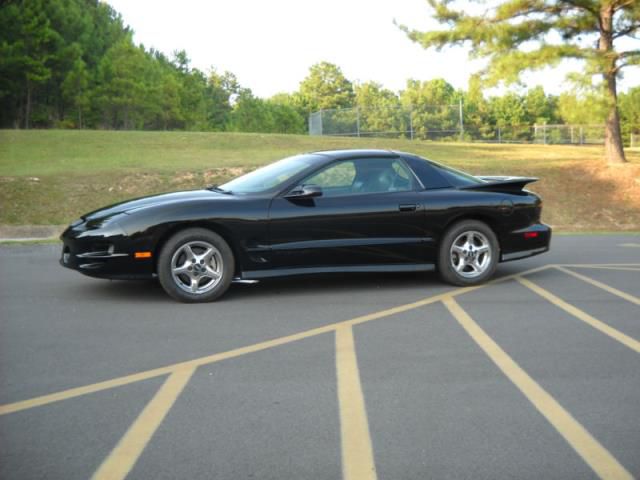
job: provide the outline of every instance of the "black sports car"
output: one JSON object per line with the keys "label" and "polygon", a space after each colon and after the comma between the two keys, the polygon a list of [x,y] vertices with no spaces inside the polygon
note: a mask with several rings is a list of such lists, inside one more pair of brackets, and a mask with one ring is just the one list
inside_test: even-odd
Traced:
{"label": "black sports car", "polygon": [[540,222],[542,199],[522,188],[536,178],[508,177],[475,177],[411,154],[376,150],[348,150],[309,153],[286,158],[237,178],[225,184],[204,189],[151,196],[116,204],[85,215],[70,225],[60,237],[64,244],[60,264],[90,276],[111,279],[158,278],[168,295],[185,302],[209,302],[221,296],[233,281],[253,281],[269,277],[314,273],[339,272],[420,271],[438,270],[444,280],[455,285],[474,285],[492,276],[498,263],[543,253],[549,249],[551,229]]}

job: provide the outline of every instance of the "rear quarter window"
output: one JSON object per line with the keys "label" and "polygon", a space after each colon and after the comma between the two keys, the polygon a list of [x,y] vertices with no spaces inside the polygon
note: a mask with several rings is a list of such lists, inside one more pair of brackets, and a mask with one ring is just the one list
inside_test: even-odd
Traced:
{"label": "rear quarter window", "polygon": [[429,162],[434,169],[454,186],[456,187],[460,187],[485,183],[483,180],[461,171],[432,162]]}
{"label": "rear quarter window", "polygon": [[408,156],[405,159],[425,187],[425,189],[430,189],[456,187],[460,187],[485,183],[478,178],[464,172],[418,157]]}
{"label": "rear quarter window", "polygon": [[404,157],[406,162],[413,171],[427,191],[430,189],[447,188],[453,186],[449,181],[440,174],[436,169],[432,167],[428,161],[419,157],[409,156]]}

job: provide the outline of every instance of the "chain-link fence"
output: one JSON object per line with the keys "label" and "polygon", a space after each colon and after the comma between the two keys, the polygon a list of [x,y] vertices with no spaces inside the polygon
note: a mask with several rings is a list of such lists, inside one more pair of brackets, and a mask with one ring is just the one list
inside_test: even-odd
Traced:
{"label": "chain-link fence", "polygon": [[533,139],[534,143],[552,144],[603,144],[605,137],[604,125],[567,125],[563,124],[553,125],[545,125],[534,125],[533,129]]}
{"label": "chain-link fence", "polygon": [[599,144],[604,144],[604,125],[535,124],[533,125],[515,125],[488,127],[477,129],[468,128],[465,134],[465,140],[493,143],[526,143],[549,144],[572,144],[576,145]]}
{"label": "chain-link fence", "polygon": [[[543,124],[494,126],[484,125],[480,126],[465,122],[463,107],[461,103],[456,105],[438,105],[409,109],[393,107],[383,108],[357,108],[322,110],[309,115],[309,135],[366,137],[385,137],[415,139],[475,141],[493,143],[529,143],[552,144],[604,144],[604,125],[569,125],[561,124],[551,125]],[[640,144],[640,139],[636,139],[636,146]]]}
{"label": "chain-link fence", "polygon": [[423,106],[419,109],[408,109],[392,107],[370,108],[356,108],[321,110],[309,115],[309,135],[316,135],[368,137],[397,137],[413,139],[460,139],[463,132],[461,109],[461,105],[445,105]]}
{"label": "chain-link fence", "polygon": [[640,148],[640,134],[632,134],[634,133],[630,134],[630,147],[633,148]]}

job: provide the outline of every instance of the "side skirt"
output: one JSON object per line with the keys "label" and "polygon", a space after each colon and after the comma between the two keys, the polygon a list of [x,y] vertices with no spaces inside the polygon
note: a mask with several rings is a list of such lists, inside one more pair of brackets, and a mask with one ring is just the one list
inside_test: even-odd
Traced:
{"label": "side skirt", "polygon": [[283,268],[242,272],[241,279],[246,280],[250,280],[277,277],[312,274],[335,273],[392,272],[422,272],[435,270],[435,264],[390,264],[388,265],[363,265],[345,266],[323,267],[313,267]]}

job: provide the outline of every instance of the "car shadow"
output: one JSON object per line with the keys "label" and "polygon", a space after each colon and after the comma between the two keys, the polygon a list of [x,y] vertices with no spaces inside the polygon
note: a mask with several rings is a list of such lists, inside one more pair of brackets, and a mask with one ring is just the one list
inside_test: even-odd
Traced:
{"label": "car shadow", "polygon": [[[316,294],[329,296],[347,291],[353,294],[380,291],[391,291],[395,289],[419,291],[432,288],[445,286],[435,272],[421,272],[417,273],[361,273],[306,275],[267,279],[262,280],[256,284],[232,284],[229,290],[217,302],[233,301],[288,296],[295,297],[301,295]],[[157,280],[111,280],[91,279],[78,287],[76,294],[84,298],[94,300],[137,302],[156,302],[161,301],[174,302],[164,291]]]}
{"label": "car shadow", "polygon": [[443,286],[435,272],[399,273],[360,273],[301,275],[300,276],[265,279],[254,285],[234,284],[223,298],[251,298],[266,297],[276,295],[289,295],[294,296],[312,293],[327,295],[348,292],[354,294],[386,290],[390,291],[397,289],[418,291],[436,286]]}
{"label": "car shadow", "polygon": [[[347,292],[355,296],[364,293],[375,294],[376,292],[389,294],[395,290],[407,294],[415,293],[416,299],[434,295],[459,288],[442,282],[437,272],[394,272],[392,273],[361,273],[304,275],[288,277],[265,279],[256,284],[232,284],[229,290],[216,302],[269,299],[288,297],[293,298],[311,294],[324,295],[329,297]],[[92,300],[136,302],[161,302],[176,303],[164,291],[157,280],[93,280],[79,287],[82,291],[77,293]],[[523,272],[535,266],[530,262],[523,263],[509,263],[499,265],[494,279]]]}
{"label": "car shadow", "polygon": [[77,293],[92,300],[119,301],[151,302],[164,301],[171,301],[160,285],[156,280],[112,280],[92,279],[81,286],[82,291]]}

